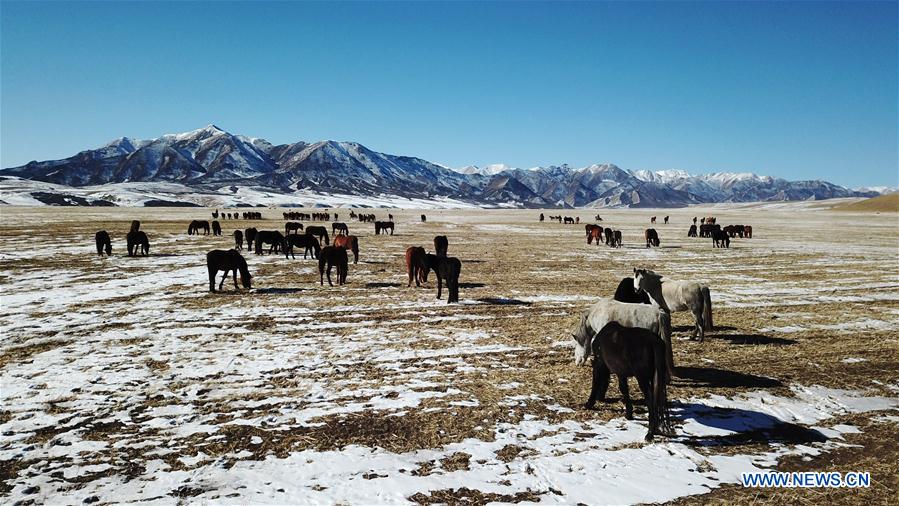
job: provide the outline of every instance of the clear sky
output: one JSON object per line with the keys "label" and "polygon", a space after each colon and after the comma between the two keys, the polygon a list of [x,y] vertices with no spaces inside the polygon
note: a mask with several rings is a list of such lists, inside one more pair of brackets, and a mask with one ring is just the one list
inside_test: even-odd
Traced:
{"label": "clear sky", "polygon": [[377,151],[417,156],[454,167],[500,163],[521,167],[567,163],[578,167],[608,161],[627,169],[686,169],[692,172],[751,171],[794,179],[822,178],[844,185],[899,184],[897,170],[897,2],[809,3],[334,3],[20,3],[0,2],[0,166],[9,167],[35,160],[62,158],[121,136],[149,138],[215,124],[230,132],[265,138],[275,143],[329,139],[357,141]]}

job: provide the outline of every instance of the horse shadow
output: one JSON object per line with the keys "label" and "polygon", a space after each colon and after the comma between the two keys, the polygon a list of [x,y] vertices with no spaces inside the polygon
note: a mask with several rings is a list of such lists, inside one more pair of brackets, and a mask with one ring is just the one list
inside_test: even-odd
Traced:
{"label": "horse shadow", "polygon": [[798,344],[797,340],[785,338],[773,337],[760,334],[725,334],[723,335],[715,335],[715,339],[722,339],[730,341],[732,344],[741,345],[789,345]]}
{"label": "horse shadow", "polygon": [[[533,304],[532,302],[519,300],[520,299],[513,299],[498,297],[487,297],[485,298],[479,298],[474,300],[482,303],[490,305],[518,305],[529,306]],[[461,282],[459,286],[462,286]]]}
{"label": "horse shadow", "polygon": [[[672,327],[672,331],[677,332],[692,332],[696,325],[677,325]],[[715,324],[714,329],[715,332],[722,331],[732,331],[737,330],[737,327],[716,325]]]}
{"label": "horse shadow", "polygon": [[487,262],[485,260],[477,259],[461,259],[459,260],[463,263],[483,263]]}
{"label": "horse shadow", "polygon": [[401,283],[379,282],[369,282],[365,284],[365,288],[398,288],[402,286]]}
{"label": "horse shadow", "polygon": [[461,288],[481,288],[487,286],[483,283],[461,283],[460,281],[459,286]]}
{"label": "horse shadow", "polygon": [[679,383],[683,381],[693,383],[689,386],[697,386],[709,388],[772,388],[784,386],[781,381],[771,378],[711,367],[675,367],[677,375],[674,379]]}
{"label": "horse shadow", "polygon": [[260,288],[252,291],[258,294],[289,294],[296,293],[308,290],[304,288]]}
{"label": "horse shadow", "polygon": [[737,446],[755,444],[769,445],[776,443],[792,445],[827,442],[828,438],[820,431],[782,420],[770,414],[739,408],[729,408],[713,407],[702,404],[679,402],[672,405],[675,416],[681,421],[689,421],[691,425],[698,424],[704,428],[732,432],[732,434],[718,435],[689,435],[677,439],[688,446],[704,447],[717,446]]}

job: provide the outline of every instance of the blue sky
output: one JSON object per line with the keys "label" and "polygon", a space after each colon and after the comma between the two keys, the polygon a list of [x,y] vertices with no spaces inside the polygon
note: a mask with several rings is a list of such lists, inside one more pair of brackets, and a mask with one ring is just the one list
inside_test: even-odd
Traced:
{"label": "blue sky", "polygon": [[794,179],[820,178],[846,185],[899,184],[897,173],[897,3],[759,3],[265,3],[1,3],[0,12],[0,166],[68,156],[123,135],[144,139],[214,124],[234,133],[263,137],[275,143],[326,139],[358,141],[378,151],[416,156],[453,166],[505,163],[515,166],[611,162],[627,169],[686,169],[692,172],[751,171]]}

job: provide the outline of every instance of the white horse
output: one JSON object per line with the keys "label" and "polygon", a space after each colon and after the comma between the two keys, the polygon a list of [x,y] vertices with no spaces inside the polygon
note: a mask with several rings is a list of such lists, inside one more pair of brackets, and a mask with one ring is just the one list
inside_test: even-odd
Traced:
{"label": "white horse", "polygon": [[647,329],[659,336],[667,348],[666,358],[669,376],[674,376],[674,367],[671,343],[671,326],[669,313],[651,305],[619,302],[611,299],[602,299],[594,304],[582,314],[579,322],[573,330],[572,335],[576,343],[575,350],[575,364],[579,366],[584,365],[592,352],[592,342],[597,333],[610,322],[618,322],[622,327],[640,328]]}
{"label": "white horse", "polygon": [[667,312],[691,311],[695,318],[694,339],[698,332],[700,342],[704,341],[704,334],[706,330],[712,330],[712,306],[709,288],[697,282],[662,280],[662,276],[650,270],[638,269],[634,268],[634,290],[646,292],[653,305]]}

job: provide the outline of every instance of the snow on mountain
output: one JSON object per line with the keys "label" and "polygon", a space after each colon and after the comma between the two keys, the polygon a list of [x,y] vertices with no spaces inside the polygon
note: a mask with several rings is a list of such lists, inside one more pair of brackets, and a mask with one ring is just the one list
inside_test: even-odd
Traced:
{"label": "snow on mountain", "polygon": [[[748,173],[721,172],[694,176],[683,170],[629,171],[608,163],[576,168],[565,165],[520,169],[501,164],[453,169],[418,158],[380,153],[354,142],[321,141],[274,145],[263,139],[232,134],[214,125],[210,125],[190,132],[167,134],[147,141],[121,137],[97,149],[83,151],[67,159],[39,162],[2,170],[0,174],[71,187],[81,187],[123,183],[178,183],[199,192],[214,191],[226,186],[262,188],[281,194],[303,192],[364,196],[388,195],[417,199],[447,199],[479,205],[531,207],[675,207],[701,203],[798,200],[877,195],[877,190],[854,191],[823,181],[791,181]],[[40,198],[55,200],[42,194]]]}

